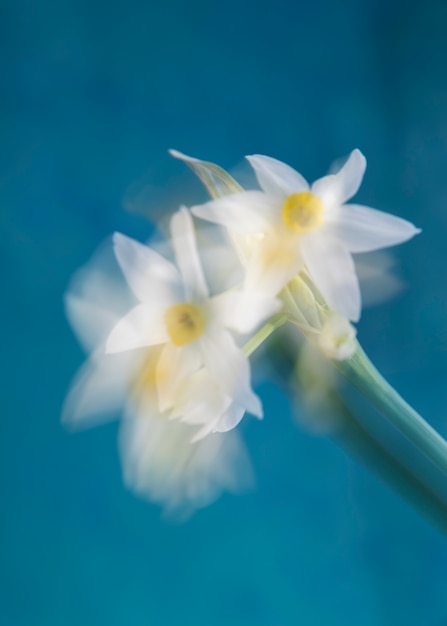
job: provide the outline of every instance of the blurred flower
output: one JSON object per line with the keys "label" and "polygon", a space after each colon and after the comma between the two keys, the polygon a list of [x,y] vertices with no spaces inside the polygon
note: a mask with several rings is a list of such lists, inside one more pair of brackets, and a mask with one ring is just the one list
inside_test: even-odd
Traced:
{"label": "blurred flower", "polygon": [[[102,249],[73,279],[65,299],[68,318],[81,343],[90,356],[75,378],[66,399],[63,412],[63,423],[72,428],[85,428],[114,417],[119,410],[124,413],[120,431],[120,449],[125,480],[132,490],[163,506],[166,513],[183,517],[215,500],[223,490],[237,492],[247,488],[252,482],[252,471],[244,445],[236,431],[223,434],[211,434],[199,441],[192,442],[206,428],[210,431],[216,421],[232,426],[241,411],[225,399],[215,384],[206,389],[201,406],[195,406],[188,394],[187,384],[182,387],[173,411],[159,412],[156,383],[156,369],[161,350],[160,346],[130,350],[115,354],[105,354],[105,342],[108,335],[134,299],[119,275],[119,269],[107,249]],[[194,423],[194,409],[198,417],[202,408],[212,418],[200,431]],[[192,424],[180,423],[182,409]],[[193,378],[191,384],[198,382]]]}
{"label": "blurred flower", "polygon": [[[249,363],[229,329],[248,330],[277,309],[276,299],[265,299],[261,308],[257,299],[244,309],[238,303],[238,293],[232,291],[210,296],[198,253],[191,216],[184,207],[171,218],[171,237],[178,268],[149,247],[118,233],[114,234],[114,246],[116,257],[130,287],[140,303],[115,324],[106,342],[106,350],[110,355],[144,346],[162,346],[156,369],[156,380],[159,408],[161,412],[174,408],[181,387],[187,384],[189,402],[196,406],[203,405],[203,385],[188,385],[187,381],[202,368],[207,372],[203,375],[210,378],[214,385],[220,389],[227,404],[237,405],[240,419],[245,410],[262,418],[262,407],[259,399],[251,389]],[[224,420],[214,423],[213,431],[228,430],[228,423]],[[202,423],[215,420],[202,411]]]}
{"label": "blurred flower", "polygon": [[366,161],[360,150],[354,150],[338,172],[319,179],[310,186],[300,174],[285,164],[270,157],[255,155],[247,157],[255,172],[262,191],[245,191],[231,194],[192,208],[192,212],[199,217],[221,224],[232,232],[245,237],[253,246],[247,265],[247,281],[275,296],[304,266],[330,306],[349,319],[355,321],[359,319],[361,306],[360,291],[351,253],[372,251],[406,241],[419,232],[409,221],[363,206],[345,203],[358,191],[366,166]]}

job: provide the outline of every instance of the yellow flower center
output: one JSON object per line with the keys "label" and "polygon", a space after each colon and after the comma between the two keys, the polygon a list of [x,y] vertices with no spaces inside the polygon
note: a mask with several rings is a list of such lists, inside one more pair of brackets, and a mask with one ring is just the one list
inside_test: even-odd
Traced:
{"label": "yellow flower center", "polygon": [[305,191],[288,196],[283,205],[282,210],[282,215],[285,225],[290,229],[299,233],[304,233],[315,229],[320,226],[323,220],[323,211],[324,207],[323,203],[319,198],[309,191]]}
{"label": "yellow flower center", "polygon": [[206,325],[206,320],[200,308],[194,304],[188,303],[179,303],[171,306],[165,311],[164,320],[170,339],[177,346],[184,346],[196,340],[204,333]]}

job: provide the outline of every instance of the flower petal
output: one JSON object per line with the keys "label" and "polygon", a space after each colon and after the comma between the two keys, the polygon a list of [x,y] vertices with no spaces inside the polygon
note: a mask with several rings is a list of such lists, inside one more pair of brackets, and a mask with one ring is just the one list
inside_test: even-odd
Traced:
{"label": "flower petal", "polygon": [[68,289],[64,299],[66,315],[78,339],[86,352],[92,352],[100,345],[104,343],[110,331],[120,318],[135,305],[135,298],[118,267],[110,240],[103,243],[86,264],[77,271],[70,281]]}
{"label": "flower petal", "polygon": [[282,162],[273,158],[261,155],[252,155],[246,157],[255,171],[256,176],[259,184],[266,194],[282,200],[289,195],[303,191],[308,190],[309,186],[306,180],[294,169]]}
{"label": "flower petal", "polygon": [[189,376],[179,388],[175,400],[175,404],[170,415],[188,423],[197,424],[216,421],[231,404],[231,398],[224,393],[218,382],[213,379],[208,371],[204,367]]}
{"label": "flower petal", "polygon": [[225,413],[221,417],[216,426],[216,432],[227,432],[235,428],[239,424],[243,417],[245,412],[245,409],[235,403],[232,403]]}
{"label": "flower petal", "polygon": [[180,347],[175,346],[171,343],[167,343],[163,348],[156,369],[156,381],[158,396],[159,408],[161,412],[165,411],[175,406],[180,387],[185,381],[190,376],[199,369],[202,364],[199,351],[196,345],[192,344]]}
{"label": "flower petal", "polygon": [[208,289],[198,252],[193,223],[189,211],[184,206],[171,217],[171,230],[172,244],[174,249],[178,267],[182,276],[187,298],[196,299],[205,299],[208,295]]}
{"label": "flower petal", "polygon": [[120,436],[120,449],[125,481],[130,488],[139,494],[161,505],[166,515],[184,520],[197,509],[208,505],[216,499],[223,490],[237,493],[251,487],[253,480],[252,468],[244,446],[239,436],[235,431],[225,434],[213,434],[195,443],[190,443],[195,431],[194,427],[177,421],[169,421],[165,416],[143,414],[129,415],[123,421]]}
{"label": "flower petal", "polygon": [[145,346],[158,345],[167,342],[169,338],[163,319],[164,309],[152,307],[147,304],[140,304],[134,308],[115,325],[107,339],[106,346],[106,353],[113,353],[126,351]]}
{"label": "flower petal", "polygon": [[64,300],[66,315],[77,337],[85,351],[89,352],[93,350],[104,341],[111,329],[117,322],[117,318],[115,314],[107,309],[98,306],[94,303],[69,293],[67,293]]}
{"label": "flower petal", "polygon": [[235,342],[230,333],[222,329],[214,327],[203,336],[199,340],[204,365],[211,375],[221,386],[225,392],[235,402],[243,407],[249,412],[262,418],[262,405],[257,395],[252,391],[250,383],[250,371],[249,362]]}
{"label": "flower petal", "polygon": [[338,213],[336,221],[327,225],[330,229],[343,243],[347,249],[354,253],[361,252],[367,252],[398,244],[408,240],[420,232],[411,222],[390,214],[364,206],[347,204]]}
{"label": "flower petal", "polygon": [[278,233],[272,232],[267,235],[253,247],[252,253],[246,266],[246,273],[244,287],[249,292],[258,292],[275,297],[285,285],[297,274],[304,264],[300,248],[299,241],[295,235],[290,236],[282,232]]}
{"label": "flower petal", "polygon": [[324,177],[314,182],[311,188],[312,193],[319,196],[329,206],[342,204],[355,195],[359,188],[363,178],[366,167],[366,160],[363,154],[356,148],[350,155],[348,159],[341,169],[335,174]]}
{"label": "flower petal", "polygon": [[120,233],[115,233],[113,237],[115,255],[128,283],[138,299],[144,302],[156,302],[163,305],[172,300],[172,294],[177,292],[180,279],[179,273],[173,264],[152,249]]}
{"label": "flower petal", "polygon": [[302,238],[302,252],[311,277],[331,307],[352,321],[356,321],[360,318],[361,300],[359,286],[352,257],[341,242],[324,232],[320,231],[316,233],[310,233]]}
{"label": "flower petal", "polygon": [[282,302],[270,294],[254,290],[253,291],[243,290],[234,290],[225,292],[211,298],[209,305],[214,320],[226,327],[241,333],[249,333],[274,314],[281,308]]}
{"label": "flower petal", "polygon": [[244,192],[232,194],[191,208],[191,212],[196,216],[209,221],[222,225],[231,231],[243,234],[256,234],[261,233],[269,229],[272,221],[276,220],[276,216],[278,209],[275,202],[263,193],[259,191],[244,191]]}
{"label": "flower petal", "polygon": [[94,426],[117,417],[116,412],[123,406],[129,389],[129,385],[142,360],[141,352],[129,352],[112,355],[106,355],[101,351],[97,351],[85,362],[76,375],[65,401],[62,416],[62,422],[71,428],[85,428]]}

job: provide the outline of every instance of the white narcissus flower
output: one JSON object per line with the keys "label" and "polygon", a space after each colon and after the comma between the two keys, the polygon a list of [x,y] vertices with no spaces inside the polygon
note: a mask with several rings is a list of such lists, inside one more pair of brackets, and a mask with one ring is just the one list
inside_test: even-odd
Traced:
{"label": "white narcissus flower", "polygon": [[345,203],[358,191],[366,166],[365,156],[358,150],[354,150],[344,165],[338,172],[319,179],[310,186],[300,174],[284,163],[266,156],[256,155],[247,157],[255,172],[262,191],[245,191],[218,198],[191,209],[196,216],[221,224],[237,236],[245,237],[254,244],[247,265],[247,281],[265,292],[276,295],[301,268],[306,266],[311,277],[331,307],[352,321],[359,320],[361,305],[360,290],[351,254],[376,250],[406,241],[421,231],[404,219],[364,206]]}
{"label": "white narcissus flower", "polygon": [[[230,330],[235,328],[249,330],[263,318],[270,316],[277,306],[276,301],[263,299],[264,307],[252,306],[243,310],[237,306],[238,317],[235,316],[236,291],[210,296],[198,253],[191,215],[184,207],[171,217],[171,235],[177,266],[147,246],[118,233],[114,235],[115,255],[129,285],[140,303],[122,318],[111,331],[106,343],[106,350],[109,354],[127,351],[146,346],[161,346],[161,352],[156,367],[156,384],[160,411],[173,410],[175,415],[182,414],[184,421],[212,425],[212,431],[226,431],[229,423],[234,427],[245,411],[262,418],[262,408],[259,398],[251,389],[249,361],[238,346]],[[194,382],[197,376],[211,379],[211,385],[219,390],[219,396],[226,406],[221,406],[218,411],[207,412],[206,387]],[[179,394],[188,388],[187,397],[188,410],[178,410]],[[230,406],[235,407],[238,418],[224,419],[223,415]],[[195,410],[201,405],[204,411]],[[222,419],[216,419],[216,415],[221,415]]]}
{"label": "white narcissus flower", "polygon": [[[204,435],[210,432],[217,421],[230,425],[234,422],[234,413],[240,413],[221,393],[213,396],[213,405],[208,404],[208,388],[200,407],[194,407],[185,385],[176,402],[176,419],[172,419],[172,412],[159,412],[156,385],[156,367],[161,351],[160,347],[141,348],[114,354],[105,354],[104,340],[134,298],[121,282],[117,266],[111,266],[102,252],[76,275],[66,296],[66,309],[68,318],[84,349],[91,354],[75,378],[65,401],[62,419],[67,426],[74,429],[89,427],[114,417],[120,412],[124,414],[120,429],[120,449],[125,481],[132,490],[161,505],[166,513],[182,518],[191,514],[195,509],[208,505],[218,497],[222,491],[238,492],[249,487],[252,481],[252,469],[243,443],[237,431]],[[182,406],[192,418],[194,412],[204,408],[211,420],[207,425],[182,423]]]}

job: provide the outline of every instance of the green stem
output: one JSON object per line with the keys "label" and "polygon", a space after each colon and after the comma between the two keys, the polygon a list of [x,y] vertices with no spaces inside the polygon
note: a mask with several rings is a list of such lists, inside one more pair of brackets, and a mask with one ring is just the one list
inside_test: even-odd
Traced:
{"label": "green stem", "polygon": [[437,466],[447,474],[447,442],[411,407],[383,377],[373,365],[359,344],[356,351],[350,359],[333,363],[337,370],[363,394],[375,407],[381,413],[424,454]]}
{"label": "green stem", "polygon": [[278,313],[271,318],[244,346],[243,349],[244,354],[248,357],[278,328],[288,321],[289,317],[286,313]]}
{"label": "green stem", "polygon": [[354,416],[338,397],[336,407],[342,414],[342,427],[332,436],[338,444],[360,462],[365,465],[377,476],[397,492],[422,515],[439,528],[447,536],[447,505],[432,489],[421,482],[411,469],[406,467],[389,452],[369,433],[359,424]]}

